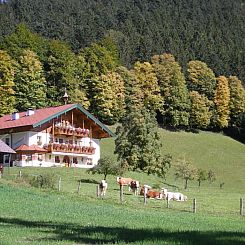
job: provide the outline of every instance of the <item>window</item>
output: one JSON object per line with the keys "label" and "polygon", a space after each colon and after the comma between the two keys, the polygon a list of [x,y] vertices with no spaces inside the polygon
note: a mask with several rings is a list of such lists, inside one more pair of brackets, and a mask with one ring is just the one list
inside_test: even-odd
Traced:
{"label": "window", "polygon": [[4,155],[4,164],[8,164],[10,159],[10,155],[8,154],[9,155]]}
{"label": "window", "polygon": [[92,160],[93,159],[89,158],[87,160],[87,165],[92,165]]}
{"label": "window", "polygon": [[27,154],[26,157],[26,161],[31,161],[32,159],[32,154]]}
{"label": "window", "polygon": [[37,136],[37,143],[38,145],[42,145],[42,137],[41,136]]}
{"label": "window", "polygon": [[59,143],[62,144],[64,142],[63,139],[59,139]]}
{"label": "window", "polygon": [[5,141],[6,145],[10,146],[10,138],[5,138]]}
{"label": "window", "polygon": [[60,163],[60,159],[59,156],[55,156],[55,163]]}
{"label": "window", "polygon": [[43,155],[42,154],[38,154],[38,161],[42,161],[43,159]]}

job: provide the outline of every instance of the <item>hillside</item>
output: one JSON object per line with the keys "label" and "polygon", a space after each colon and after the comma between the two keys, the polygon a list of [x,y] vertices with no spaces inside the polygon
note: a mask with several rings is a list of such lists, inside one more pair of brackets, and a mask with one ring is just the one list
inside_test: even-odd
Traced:
{"label": "hillside", "polygon": [[[169,153],[173,156],[174,160],[184,157],[192,162],[196,166],[207,170],[212,169],[217,173],[217,180],[215,184],[217,186],[224,181],[226,188],[237,188],[241,190],[245,188],[244,174],[245,172],[245,165],[244,161],[245,157],[245,145],[228,137],[221,134],[206,132],[195,133],[181,132],[173,132],[162,129],[160,129],[163,147],[162,150],[163,154]],[[113,155],[113,148],[114,146],[112,138],[106,140],[102,140],[102,154],[107,154],[108,152]],[[166,179],[171,183],[175,182],[171,172]],[[191,183],[191,185],[197,185],[197,183]]]}
{"label": "hillside", "polygon": [[9,0],[6,4],[0,5],[0,40],[12,32],[17,24],[25,23],[34,31],[45,37],[59,39],[69,42],[75,51],[99,40],[105,35],[109,35],[115,40],[119,47],[122,63],[129,67],[137,60],[148,60],[154,54],[159,54],[170,51],[184,68],[188,61],[197,59],[205,62],[215,71],[216,75],[235,75],[245,82],[245,62],[244,58],[245,36],[245,8],[244,1],[216,0],[210,1],[194,0],[164,1],[149,1],[145,0],[135,1],[99,1],[93,0],[85,1],[73,0],[69,1],[45,0]]}

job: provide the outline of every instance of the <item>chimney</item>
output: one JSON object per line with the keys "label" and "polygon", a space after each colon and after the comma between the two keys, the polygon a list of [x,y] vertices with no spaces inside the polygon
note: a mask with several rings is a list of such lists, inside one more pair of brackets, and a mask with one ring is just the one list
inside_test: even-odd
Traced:
{"label": "chimney", "polygon": [[14,112],[13,114],[12,112],[12,120],[16,120],[19,119],[19,113],[18,112]]}
{"label": "chimney", "polygon": [[33,109],[29,108],[26,112],[26,116],[30,116],[34,114],[35,113]]}

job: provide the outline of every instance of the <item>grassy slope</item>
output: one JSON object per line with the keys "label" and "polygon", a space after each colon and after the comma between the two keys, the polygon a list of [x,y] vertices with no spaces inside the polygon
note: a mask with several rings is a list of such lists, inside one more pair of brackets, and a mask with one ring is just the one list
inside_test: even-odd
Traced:
{"label": "grassy slope", "polygon": [[[97,244],[102,243],[109,244],[116,243],[123,244],[127,243],[136,244],[241,244],[245,242],[245,233],[244,218],[239,217],[239,198],[244,195],[245,164],[244,163],[245,146],[227,137],[211,133],[204,133],[196,134],[181,132],[169,132],[161,129],[164,144],[163,151],[171,153],[175,159],[182,156],[192,160],[195,164],[207,169],[212,168],[217,172],[218,181],[211,185],[205,183],[199,189],[196,182],[192,182],[187,190],[182,189],[183,181],[176,181],[170,173],[164,186],[169,184],[168,189],[173,190],[177,189],[188,195],[188,201],[184,203],[172,202],[167,210],[165,201],[148,200],[148,204],[144,207],[142,197],[136,197],[132,195],[125,189],[123,206],[119,201],[119,189],[113,175],[108,178],[109,187],[106,199],[100,200],[96,198],[96,183],[103,177],[98,175],[89,175],[83,169],[63,168],[22,168],[22,174],[39,174],[47,171],[52,172],[58,177],[62,177],[62,192],[41,192],[37,189],[20,187],[24,184],[16,178],[14,188],[7,179],[15,179],[20,168],[5,169],[4,179],[0,180],[0,244]],[[127,175],[158,188],[163,185],[162,180],[154,176],[149,176],[139,173],[127,173]],[[112,139],[102,140],[102,154],[113,154],[114,145]],[[197,214],[191,214],[193,197],[197,198]],[[82,180],[81,192],[77,195],[78,180]],[[226,183],[222,191],[218,186],[221,181]]]}
{"label": "grassy slope", "polygon": [[[174,160],[184,157],[198,167],[208,170],[210,169],[215,170],[217,177],[216,186],[223,182],[225,183],[225,187],[238,189],[242,190],[245,189],[245,145],[221,134],[206,132],[202,132],[198,134],[183,132],[172,132],[160,129],[160,133],[162,138],[163,146],[162,152],[165,154],[170,153],[174,158]],[[102,140],[102,154],[113,154],[114,145],[112,139]],[[173,182],[172,174],[170,174],[169,182]]]}

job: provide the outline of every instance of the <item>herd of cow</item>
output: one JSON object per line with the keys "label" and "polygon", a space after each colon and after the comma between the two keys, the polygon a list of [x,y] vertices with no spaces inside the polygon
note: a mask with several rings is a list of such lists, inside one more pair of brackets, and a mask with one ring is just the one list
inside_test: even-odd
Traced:
{"label": "herd of cow", "polygon": [[[171,201],[169,200],[180,201],[187,201],[187,196],[183,195],[182,193],[176,192],[170,192],[165,188],[163,188],[159,191],[153,190],[150,186],[146,185],[140,186],[140,185],[139,181],[131,179],[132,178],[117,177],[117,183],[121,186],[128,186],[130,191],[131,191],[136,195],[140,194],[141,195],[145,196],[148,198],[161,199]],[[106,181],[102,180],[99,186],[100,192],[100,196],[103,197],[105,196],[108,185]]]}

